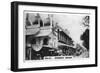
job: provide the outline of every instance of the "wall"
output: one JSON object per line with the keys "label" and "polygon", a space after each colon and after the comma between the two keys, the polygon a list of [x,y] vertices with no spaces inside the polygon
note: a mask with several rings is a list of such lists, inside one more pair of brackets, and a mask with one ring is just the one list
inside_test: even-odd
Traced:
{"label": "wall", "polygon": [[[11,46],[10,41],[10,28],[11,30],[10,23],[11,19],[10,8],[10,2],[14,0],[0,0],[0,73],[11,73],[10,68],[10,44]],[[98,6],[98,12],[99,10],[98,14],[100,11],[100,0],[23,0],[25,1],[38,2],[53,3],[69,4],[73,4],[84,5],[91,5]],[[88,72],[98,73],[100,72],[99,67],[100,69],[100,66],[96,67],[86,68],[80,68],[68,69],[52,70],[38,71],[34,71],[37,73],[41,73],[39,72],[44,73],[56,73],[54,72],[58,73],[62,73],[60,72],[67,73],[65,72],[70,73],[81,73],[79,72],[84,73],[88,73],[86,72],[90,73]],[[100,45],[98,48],[99,49],[98,51],[98,55],[100,55],[100,48],[99,50]],[[100,14],[97,15],[100,16]],[[100,30],[99,28],[98,32]],[[100,59],[100,58],[98,59],[99,61]],[[33,71],[29,72],[32,73],[32,72]],[[99,21],[99,16],[98,19]],[[98,37],[100,36],[99,34]],[[100,40],[99,38],[98,40]]]}

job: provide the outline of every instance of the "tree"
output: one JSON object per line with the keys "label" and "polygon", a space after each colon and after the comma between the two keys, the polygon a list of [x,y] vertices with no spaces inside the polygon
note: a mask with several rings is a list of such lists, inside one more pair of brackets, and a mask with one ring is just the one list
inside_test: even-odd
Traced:
{"label": "tree", "polygon": [[89,29],[84,30],[86,31],[81,35],[81,40],[83,40],[83,46],[87,48],[88,51],[89,49]]}

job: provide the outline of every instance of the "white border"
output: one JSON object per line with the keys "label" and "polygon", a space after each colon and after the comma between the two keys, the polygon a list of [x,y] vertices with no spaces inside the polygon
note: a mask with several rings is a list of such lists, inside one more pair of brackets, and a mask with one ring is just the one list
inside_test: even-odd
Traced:
{"label": "white border", "polygon": [[[19,45],[18,48],[18,68],[30,68],[43,67],[58,66],[63,66],[67,65],[65,66],[78,65],[82,65],[91,64],[95,64],[95,11],[91,9],[85,9],[71,8],[67,8],[53,7],[37,6],[31,6],[23,5],[19,5],[18,8],[19,9],[18,12],[18,19],[19,23],[18,21],[18,27],[19,25],[18,30],[19,33],[18,36],[19,34],[18,39],[19,37],[18,42],[19,40],[18,45]],[[23,61],[23,57],[24,51],[23,53],[24,46],[22,45],[26,43],[23,43],[24,39],[23,36],[24,38],[23,31],[24,33],[23,23],[24,25],[23,18],[23,12],[24,10],[28,10],[39,11],[49,11],[53,12],[51,11],[56,12],[71,12],[75,13],[73,12],[78,13],[78,12],[83,13],[88,13],[92,14],[90,16],[90,57],[86,59],[87,58],[75,60],[74,61],[69,59],[70,60],[63,60],[55,61],[57,60],[53,61],[33,61],[35,62],[31,61],[25,62]]]}

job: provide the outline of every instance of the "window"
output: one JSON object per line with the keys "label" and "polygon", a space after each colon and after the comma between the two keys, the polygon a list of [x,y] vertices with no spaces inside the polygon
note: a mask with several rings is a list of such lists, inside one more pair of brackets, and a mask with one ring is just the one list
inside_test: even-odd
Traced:
{"label": "window", "polygon": [[44,38],[43,43],[43,45],[48,45],[48,38]]}
{"label": "window", "polygon": [[44,22],[44,26],[50,26],[50,20],[51,19],[47,18],[46,19]]}
{"label": "window", "polygon": [[38,23],[38,19],[35,19],[35,21],[31,23],[34,25],[37,25]]}

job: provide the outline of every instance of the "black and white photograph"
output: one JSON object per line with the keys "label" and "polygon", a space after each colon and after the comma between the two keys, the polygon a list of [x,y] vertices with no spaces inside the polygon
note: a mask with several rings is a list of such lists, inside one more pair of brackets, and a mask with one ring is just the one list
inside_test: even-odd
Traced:
{"label": "black and white photograph", "polygon": [[92,67],[97,66],[97,7],[95,6],[73,5],[57,4],[41,3],[21,2],[12,2],[11,9],[11,34],[11,70],[14,71],[23,71],[38,70],[57,69],[69,68],[86,67]]}
{"label": "black and white photograph", "polygon": [[89,14],[71,13],[62,13],[56,14],[58,13],[52,14],[47,13],[39,12],[41,13],[35,12],[35,14],[33,10],[33,12],[30,12],[24,11],[24,13],[25,19],[24,17],[25,25],[25,36],[25,60],[39,60],[50,59],[48,60],[55,59],[65,59],[82,58],[89,58],[89,29],[90,31],[89,26],[90,18]]}

